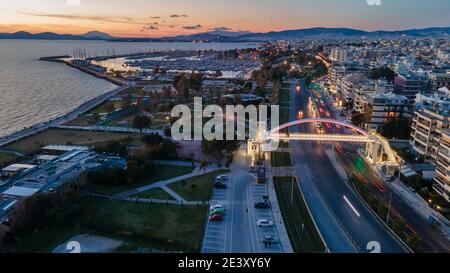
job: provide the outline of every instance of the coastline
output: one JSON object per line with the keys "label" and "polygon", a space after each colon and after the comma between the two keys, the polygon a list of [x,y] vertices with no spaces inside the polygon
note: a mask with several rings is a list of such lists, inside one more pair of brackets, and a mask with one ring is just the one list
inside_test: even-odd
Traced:
{"label": "coastline", "polygon": [[71,57],[69,56],[51,56],[49,57],[42,57],[38,59],[41,61],[49,61],[64,64],[98,78],[109,81],[117,86],[116,88],[84,102],[72,110],[71,110],[52,119],[35,124],[31,126],[6,135],[0,138],[0,147],[4,146],[19,140],[33,135],[53,127],[61,125],[94,108],[125,89],[132,85],[131,83],[94,71],[88,69],[60,59],[62,58]]}
{"label": "coastline", "polygon": [[52,127],[60,125],[71,120],[75,118],[79,115],[97,106],[113,96],[127,88],[129,86],[121,86],[114,89],[83,103],[74,109],[68,112],[48,121],[42,122],[29,127],[23,129],[0,138],[0,147],[4,146],[19,140],[33,135],[48,129]]}
{"label": "coastline", "polygon": [[108,81],[116,85],[118,85],[123,86],[128,84],[127,82],[117,78],[110,76],[106,74],[91,70],[87,68],[73,63],[68,61],[62,60],[62,58],[67,58],[71,56],[51,56],[49,57],[43,57],[39,58],[40,61],[44,61],[60,63],[67,65],[71,67],[79,70],[86,73],[98,78]]}

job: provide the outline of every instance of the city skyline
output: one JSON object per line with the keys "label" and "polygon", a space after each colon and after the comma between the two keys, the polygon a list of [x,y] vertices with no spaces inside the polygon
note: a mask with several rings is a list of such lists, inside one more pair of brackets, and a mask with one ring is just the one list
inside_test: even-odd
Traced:
{"label": "city skyline", "polygon": [[371,31],[378,30],[398,30],[414,28],[443,27],[450,25],[446,12],[450,7],[450,3],[436,0],[430,1],[408,1],[404,0],[384,1],[351,0],[341,1],[323,0],[314,2],[285,0],[278,1],[276,6],[269,0],[257,1],[208,1],[198,0],[187,2],[178,0],[168,1],[147,1],[135,0],[132,5],[126,5],[118,1],[86,0],[39,0],[32,3],[23,0],[12,3],[3,3],[0,12],[0,33],[7,33],[19,31],[28,31],[33,33],[46,32],[80,34],[90,31],[102,31],[118,37],[161,37],[206,32],[218,30],[264,32],[317,27],[345,27]]}

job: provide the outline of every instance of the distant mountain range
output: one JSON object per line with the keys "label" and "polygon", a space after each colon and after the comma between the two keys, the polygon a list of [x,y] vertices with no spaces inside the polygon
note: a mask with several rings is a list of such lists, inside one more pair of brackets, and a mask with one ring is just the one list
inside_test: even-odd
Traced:
{"label": "distant mountain range", "polygon": [[111,40],[115,38],[106,33],[96,31],[92,31],[84,34],[79,35],[65,34],[59,34],[51,32],[48,32],[33,34],[29,32],[21,31],[13,33],[0,33],[0,39],[26,39],[49,40]]}
{"label": "distant mountain range", "polygon": [[357,38],[363,37],[372,38],[407,37],[442,37],[450,35],[450,27],[439,27],[419,29],[414,29],[394,31],[368,31],[346,28],[330,28],[318,27],[316,28],[300,29],[279,31],[275,31],[264,33],[236,32],[225,30],[219,30],[189,35],[183,35],[171,37],[155,38],[124,38],[114,37],[106,33],[96,31],[92,31],[81,35],[63,34],[59,34],[48,32],[33,34],[28,32],[4,33],[0,33],[0,39],[36,39],[59,40],[98,40],[119,41],[142,42],[162,41],[175,42],[190,42],[194,41],[213,42],[238,42],[261,41],[270,41],[284,39],[288,40],[299,39],[334,39]]}

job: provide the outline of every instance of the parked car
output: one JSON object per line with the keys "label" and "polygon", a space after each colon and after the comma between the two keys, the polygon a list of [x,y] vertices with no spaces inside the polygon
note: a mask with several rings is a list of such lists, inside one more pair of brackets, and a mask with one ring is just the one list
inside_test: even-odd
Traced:
{"label": "parked car", "polygon": [[259,203],[255,203],[255,208],[262,209],[270,208],[270,203],[266,202],[257,202]]}
{"label": "parked car", "polygon": [[212,211],[216,209],[224,209],[224,206],[220,204],[215,204],[217,205],[211,205],[210,207],[210,211]]}
{"label": "parked car", "polygon": [[209,218],[209,221],[222,221],[223,219],[223,215],[219,214],[214,214],[213,216],[212,214]]}
{"label": "parked car", "polygon": [[271,235],[266,235],[262,238],[262,242],[265,244],[272,244],[276,243],[276,242],[275,238]]}
{"label": "parked car", "polygon": [[268,219],[259,219],[257,222],[257,226],[260,227],[272,227],[273,225],[273,221],[272,221]]}
{"label": "parked car", "polygon": [[226,189],[227,187],[228,186],[224,183],[220,182],[215,182],[214,184],[214,188],[221,189]]}
{"label": "parked car", "polygon": [[211,211],[210,211],[209,215],[213,215],[218,214],[223,215],[225,214],[225,210],[223,209],[218,208],[216,209],[215,209]]}
{"label": "parked car", "polygon": [[220,175],[216,177],[215,182],[219,182],[223,183],[228,181],[229,177],[226,175]]}

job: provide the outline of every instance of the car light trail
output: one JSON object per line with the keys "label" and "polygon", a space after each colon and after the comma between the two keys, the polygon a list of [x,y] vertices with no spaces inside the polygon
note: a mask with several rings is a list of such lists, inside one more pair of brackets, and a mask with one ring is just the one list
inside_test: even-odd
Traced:
{"label": "car light trail", "polygon": [[354,213],[359,217],[360,217],[360,214],[359,213],[350,202],[345,195],[343,196],[344,200]]}

